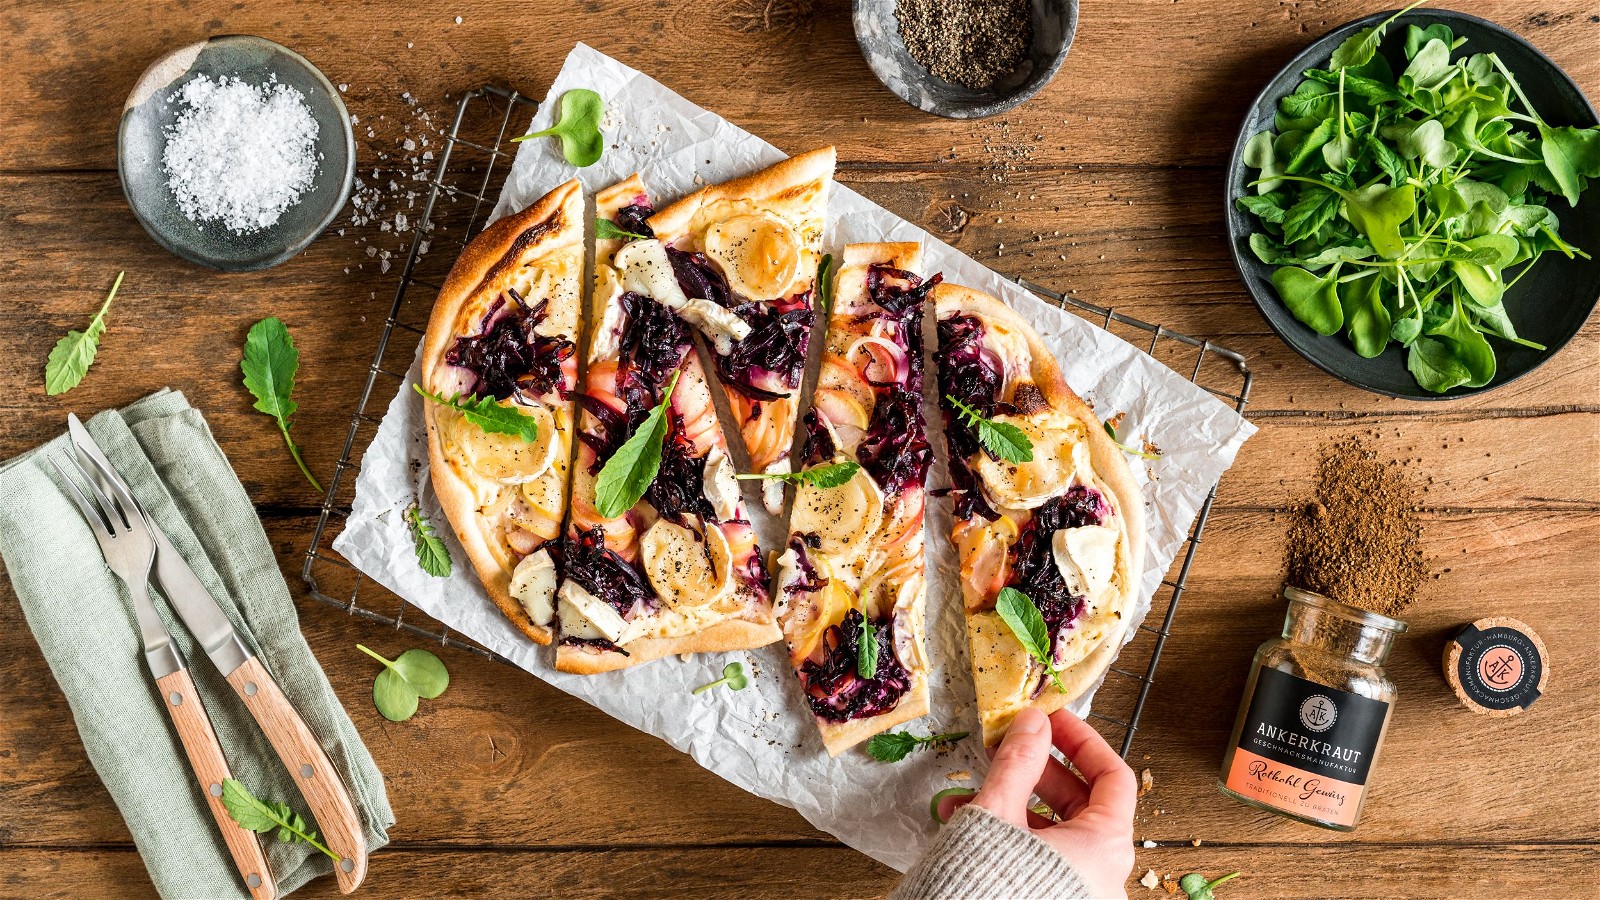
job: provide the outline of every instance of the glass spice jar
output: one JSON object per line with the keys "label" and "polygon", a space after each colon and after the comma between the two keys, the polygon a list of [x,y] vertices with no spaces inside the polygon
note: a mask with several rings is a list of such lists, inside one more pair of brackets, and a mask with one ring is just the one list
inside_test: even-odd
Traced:
{"label": "glass spice jar", "polygon": [[1371,769],[1376,763],[1397,691],[1383,667],[1395,637],[1408,629],[1404,622],[1339,602],[1313,592],[1286,586],[1282,594],[1289,603],[1282,636],[1263,643],[1256,655],[1219,778],[1221,792],[1248,804],[1313,826],[1352,832],[1358,822]]}

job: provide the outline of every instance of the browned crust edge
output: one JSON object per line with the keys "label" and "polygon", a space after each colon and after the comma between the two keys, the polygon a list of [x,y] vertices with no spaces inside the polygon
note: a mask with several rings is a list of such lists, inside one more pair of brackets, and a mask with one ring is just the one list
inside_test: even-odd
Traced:
{"label": "browned crust edge", "polygon": [[782,639],[782,633],[771,619],[765,622],[733,617],[694,633],[677,637],[642,639],[628,643],[626,654],[580,645],[557,645],[556,666],[558,671],[587,675],[628,668],[674,654],[693,654],[755,649]]}
{"label": "browned crust edge", "polygon": [[839,723],[826,722],[818,718],[817,725],[829,755],[835,757],[844,751],[878,734],[928,714],[931,706],[926,672],[918,670],[915,674],[914,684],[896,707],[882,715]]}
{"label": "browned crust edge", "polygon": [[[421,382],[428,390],[438,392],[433,377],[441,364],[447,344],[455,337],[455,322],[487,274],[512,248],[519,234],[562,216],[559,227],[539,239],[540,255],[583,240],[581,187],[575,179],[556,188],[522,212],[501,219],[487,228],[465,247],[447,277],[435,303],[423,341]],[[473,492],[445,457],[432,402],[424,401],[424,414],[428,437],[431,482],[444,512],[491,600],[519,632],[540,644],[549,644],[553,636],[551,629],[534,623],[520,603],[508,593],[511,574],[494,556],[478,516]]]}
{"label": "browned crust edge", "polygon": [[[1128,622],[1126,613],[1138,595],[1142,573],[1145,537],[1144,500],[1123,451],[1105,434],[1100,420],[1086,402],[1069,387],[1054,355],[1035,332],[1011,307],[995,297],[960,285],[942,284],[930,291],[939,319],[947,318],[946,312],[963,311],[1008,325],[1026,338],[1032,358],[1031,377],[1054,409],[1073,415],[1085,424],[1094,471],[1108,489],[1128,543],[1117,627],[1109,630],[1097,648],[1061,676],[1066,692],[1047,690],[1030,704],[1048,714],[1071,704],[1097,683],[1120,652]],[[997,742],[1009,725],[1009,718],[984,731],[985,744]]]}
{"label": "browned crust edge", "polygon": [[831,179],[836,160],[835,147],[828,146],[797,155],[745,176],[707,186],[659,211],[649,221],[651,228],[662,241],[670,241],[682,235],[694,217],[703,207],[722,200],[763,198],[777,196],[794,187],[819,180]]}

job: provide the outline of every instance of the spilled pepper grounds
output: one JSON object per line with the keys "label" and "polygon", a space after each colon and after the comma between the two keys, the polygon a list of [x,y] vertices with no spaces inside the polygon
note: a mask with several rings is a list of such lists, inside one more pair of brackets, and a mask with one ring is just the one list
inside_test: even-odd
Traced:
{"label": "spilled pepper grounds", "polygon": [[937,77],[976,90],[986,90],[1017,69],[1032,42],[1031,3],[1027,0],[897,0],[895,12],[900,36],[910,55]]}
{"label": "spilled pepper grounds", "polygon": [[1421,549],[1416,493],[1399,464],[1386,463],[1358,437],[1348,437],[1322,447],[1314,496],[1297,513],[1287,535],[1287,580],[1290,584],[1372,612],[1397,618],[1411,605],[1428,571]]}

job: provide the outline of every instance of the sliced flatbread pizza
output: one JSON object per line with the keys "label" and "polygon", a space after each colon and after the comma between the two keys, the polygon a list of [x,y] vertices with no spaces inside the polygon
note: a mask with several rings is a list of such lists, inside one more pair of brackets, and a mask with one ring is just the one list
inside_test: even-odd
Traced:
{"label": "sliced flatbread pizza", "polygon": [[551,641],[553,612],[549,604],[518,599],[526,583],[555,585],[556,569],[548,546],[559,539],[566,512],[574,409],[569,397],[576,382],[576,344],[584,263],[583,202],[577,180],[559,186],[525,210],[493,223],[467,245],[451,270],[436,300],[423,341],[421,386],[430,396],[424,403],[432,483],[444,512],[491,598],[518,630],[543,645]]}
{"label": "sliced flatbread pizza", "polygon": [[[940,403],[944,412],[955,520],[952,538],[958,553],[970,648],[985,744],[997,742],[1021,709],[1032,704],[1048,714],[1070,703],[1096,684],[1120,650],[1140,578],[1144,542],[1143,499],[1122,450],[1107,436],[1093,410],[1069,388],[1054,357],[1031,328],[1007,304],[979,292],[946,283],[932,290],[937,317]],[[1043,659],[1030,654],[1018,630],[1032,635]]]}
{"label": "sliced flatbread pizza", "polygon": [[[650,200],[638,174],[596,194],[597,232],[591,330],[578,431],[580,442],[574,468],[571,525],[562,552],[562,580],[555,599],[560,634],[555,662],[560,671],[590,674],[628,667],[668,655],[755,648],[780,639],[767,589],[767,574],[742,499],[709,386],[692,343],[689,300],[680,289],[666,246],[649,231]],[[661,418],[660,465],[641,498],[628,509],[601,511],[616,500],[601,495],[602,473],[636,432],[644,431],[652,413],[670,389]]]}
{"label": "sliced flatbread pizza", "polygon": [[927,473],[932,456],[921,408],[923,381],[922,322],[926,295],[939,279],[919,277],[920,247],[915,242],[847,245],[837,276],[813,407],[806,417],[807,435],[787,545],[777,564],[776,608],[805,697],[831,755],[929,711],[929,665],[924,644],[925,597],[924,524]]}
{"label": "sliced flatbread pizza", "polygon": [[[715,356],[716,375],[726,393],[754,473],[790,472],[799,395],[815,313],[812,308],[827,201],[835,162],[835,148],[827,147],[800,155],[745,177],[705,188],[664,209],[648,220],[655,236],[668,246],[675,271],[693,305],[681,314],[703,332]],[[763,503],[774,516],[782,511],[783,485],[773,481],[763,496]]]}

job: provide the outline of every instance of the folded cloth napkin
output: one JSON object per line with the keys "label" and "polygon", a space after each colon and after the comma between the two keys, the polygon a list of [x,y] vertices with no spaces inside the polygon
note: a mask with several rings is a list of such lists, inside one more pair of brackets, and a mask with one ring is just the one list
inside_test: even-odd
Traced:
{"label": "folded cloth napkin", "polygon": [[[73,714],[89,758],[126,822],[155,886],[164,897],[246,898],[245,891],[145,665],[130,596],[107,566],[88,527],[68,497],[49,458],[65,461],[71,450],[65,434],[0,466],[0,552],[27,621]],[[295,607],[252,503],[201,416],[179,392],[162,391],[124,408],[94,415],[87,427],[159,527],[163,529],[282,688],[345,779],[363,819],[369,849],[383,847],[393,818],[380,773],[300,632]],[[159,595],[151,595],[186,660],[235,777],[263,800],[282,800],[309,819],[308,808],[266,739],[230,688]],[[268,840],[267,857],[283,894],[332,869],[330,859],[309,846]]]}

